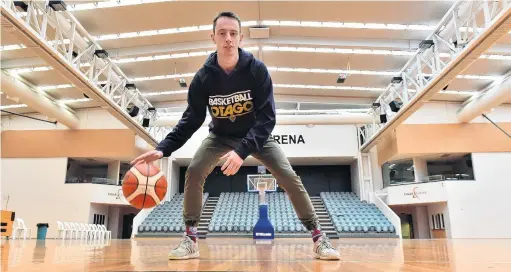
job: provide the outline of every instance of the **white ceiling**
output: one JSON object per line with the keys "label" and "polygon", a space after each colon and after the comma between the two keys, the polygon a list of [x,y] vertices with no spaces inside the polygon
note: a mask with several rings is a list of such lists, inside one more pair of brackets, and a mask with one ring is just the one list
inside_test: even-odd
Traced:
{"label": "white ceiling", "polygon": [[[158,60],[118,63],[121,69],[130,79],[176,74],[190,74],[184,77],[188,83],[207,57],[205,51],[214,49],[210,37],[211,29],[190,32],[127,38],[110,38],[105,35],[198,26],[210,26],[215,15],[221,11],[233,11],[239,15],[243,22],[258,21],[270,26],[270,39],[250,40],[248,28],[244,27],[245,39],[244,48],[260,46],[262,54],[257,49],[251,51],[257,58],[261,57],[269,69],[273,80],[278,109],[296,109],[300,102],[300,109],[350,109],[369,108],[372,102],[381,94],[382,90],[367,90],[366,88],[385,89],[393,76],[411,57],[408,53],[415,51],[419,42],[426,37],[455,1],[273,1],[163,1],[165,2],[70,11],[91,35],[97,37],[99,44],[106,49],[114,60],[195,52],[205,52],[201,55]],[[155,92],[183,90],[174,79],[136,81],[137,88],[157,107],[174,106],[173,111],[182,111],[186,102],[186,93],[147,95]],[[497,43],[487,54],[508,55],[508,60],[479,59],[461,74],[483,76],[501,76],[511,70],[511,33]],[[354,28],[303,27],[275,25],[274,21],[293,21],[414,25],[407,30]],[[27,49],[0,51],[2,69],[14,69],[49,66]],[[19,74],[35,86],[41,86],[69,84],[66,78],[51,69],[46,71],[27,72]],[[394,55],[300,52],[285,52],[291,48],[338,49],[387,50],[397,51],[405,55]],[[376,72],[370,75],[350,75],[344,84],[336,84],[337,72],[322,73],[280,71],[276,68],[345,70],[349,63],[350,69]],[[491,83],[491,79],[462,79],[458,78],[449,83],[448,91],[479,91]],[[63,88],[45,91],[57,100],[84,98],[83,94],[76,88]],[[468,94],[437,94],[433,100],[463,101],[469,98]],[[1,46],[20,44],[13,35],[2,29]],[[99,106],[93,101],[68,103],[74,109]],[[23,104],[14,98],[8,98],[2,93],[1,106]],[[307,85],[322,86],[353,87],[353,90],[333,89],[329,90],[319,89]],[[19,113],[34,112],[29,107],[8,109]],[[82,7],[70,5],[70,10]],[[419,25],[427,29],[417,29]],[[275,51],[277,47],[285,51]],[[306,85],[294,87],[288,85]]]}

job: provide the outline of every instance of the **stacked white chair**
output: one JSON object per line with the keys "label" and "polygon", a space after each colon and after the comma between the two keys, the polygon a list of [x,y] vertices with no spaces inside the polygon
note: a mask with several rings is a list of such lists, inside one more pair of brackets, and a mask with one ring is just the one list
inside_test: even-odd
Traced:
{"label": "stacked white chair", "polygon": [[31,237],[31,228],[27,228],[27,227],[23,219],[19,218],[16,218],[15,221],[14,226],[12,239],[16,239],[16,237],[21,237],[22,232],[23,234],[23,239],[26,239],[27,237],[27,231],[28,233],[29,240]]}
{"label": "stacked white chair", "polygon": [[94,224],[90,224],[74,222],[67,222],[57,221],[58,239],[67,239],[74,240],[72,239],[87,240],[99,240],[103,241],[112,239],[111,231],[108,230],[105,225]]}

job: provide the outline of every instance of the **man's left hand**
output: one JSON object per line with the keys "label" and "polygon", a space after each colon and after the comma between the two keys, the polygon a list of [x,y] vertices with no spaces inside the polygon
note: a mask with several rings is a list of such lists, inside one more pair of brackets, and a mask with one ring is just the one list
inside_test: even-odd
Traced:
{"label": "man's left hand", "polygon": [[226,160],[221,169],[225,175],[229,176],[232,175],[236,174],[239,169],[243,163],[243,159],[241,159],[237,153],[233,150],[224,155],[221,159],[226,159]]}

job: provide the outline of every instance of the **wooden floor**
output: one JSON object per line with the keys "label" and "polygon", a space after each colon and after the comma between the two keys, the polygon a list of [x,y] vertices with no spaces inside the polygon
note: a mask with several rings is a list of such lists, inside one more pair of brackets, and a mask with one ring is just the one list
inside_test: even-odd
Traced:
{"label": "wooden floor", "polygon": [[462,239],[458,240],[403,240],[402,243],[395,239],[349,239],[331,240],[342,256],[342,261],[325,261],[315,260],[311,255],[312,244],[310,239],[279,239],[268,245],[255,245],[251,239],[243,238],[226,239],[212,238],[200,241],[201,258],[196,260],[180,261],[168,261],[167,252],[178,243],[179,239],[148,239],[114,240],[105,244],[75,241],[49,240],[44,241],[28,240],[2,240],[1,249],[1,271],[21,271],[25,272],[40,271],[205,271],[362,271],[511,271],[511,240]]}

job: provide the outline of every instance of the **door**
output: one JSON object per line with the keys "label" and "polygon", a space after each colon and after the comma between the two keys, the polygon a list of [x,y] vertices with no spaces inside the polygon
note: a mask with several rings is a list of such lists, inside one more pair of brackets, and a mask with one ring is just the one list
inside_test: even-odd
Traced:
{"label": "door", "polygon": [[403,239],[414,239],[413,217],[412,214],[401,213],[399,217],[400,217],[401,221],[401,225],[402,235]]}
{"label": "door", "polygon": [[133,222],[135,215],[136,214],[132,213],[130,214],[125,214],[123,217],[123,222],[122,239],[130,239],[131,237],[132,232]]}

